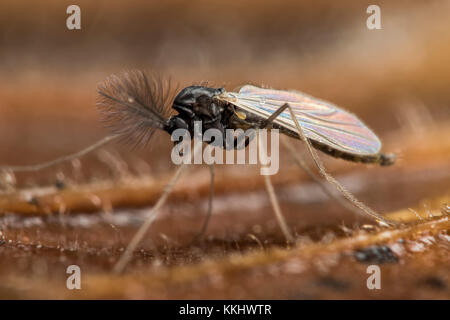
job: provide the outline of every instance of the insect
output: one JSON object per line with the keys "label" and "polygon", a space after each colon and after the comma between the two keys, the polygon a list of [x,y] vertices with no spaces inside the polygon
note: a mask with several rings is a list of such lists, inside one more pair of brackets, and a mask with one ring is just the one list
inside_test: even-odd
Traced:
{"label": "insect", "polygon": [[[228,92],[223,88],[212,88],[204,86],[190,86],[183,89],[172,99],[170,88],[158,77],[147,77],[142,71],[131,71],[118,76],[111,76],[98,86],[99,95],[98,106],[102,120],[111,130],[114,135],[108,136],[80,152],[45,163],[32,166],[0,167],[14,171],[35,171],[83,155],[114,139],[119,138],[136,146],[147,144],[157,129],[171,134],[178,129],[186,130],[193,134],[195,121],[201,121],[203,133],[209,129],[215,129],[222,133],[229,129],[278,129],[281,133],[300,140],[305,143],[311,156],[323,177],[337,188],[349,202],[379,222],[385,224],[393,224],[358,200],[327,173],[323,165],[314,150],[315,149],[337,158],[357,162],[378,164],[382,166],[390,165],[395,162],[395,155],[381,153],[381,143],[377,136],[360,120],[354,115],[332,104],[299,92],[260,88],[252,85],[245,85],[237,92]],[[153,221],[159,208],[163,205],[182,171],[184,165],[180,165],[171,181],[121,258],[116,266],[115,271],[123,270],[132,253]],[[289,240],[293,239],[284,220],[269,177],[265,176],[266,185],[274,211],[285,236]],[[211,186],[207,218],[202,228],[204,233],[212,208],[214,177],[213,166],[210,166],[211,174]],[[221,144],[224,149],[238,148],[237,138],[233,141],[228,141],[223,133],[224,140]],[[317,180],[300,160],[299,165],[306,170],[308,174]],[[246,136],[245,145],[248,145],[250,138]],[[295,151],[291,146],[290,150],[295,158]]]}
{"label": "insect", "polygon": [[158,82],[150,84],[144,73],[137,72],[122,78],[112,77],[100,86],[99,93],[102,98],[99,103],[104,121],[112,126],[113,132],[137,144],[147,142],[153,133],[153,129],[161,129],[171,134],[177,129],[186,129],[193,135],[195,121],[202,121],[202,131],[213,128],[219,130],[224,138],[223,146],[228,149],[237,147],[236,143],[232,146],[225,138],[225,129],[266,128],[270,126],[291,137],[300,138],[296,126],[287,109],[287,104],[291,108],[304,133],[314,148],[335,157],[356,162],[375,163],[383,166],[393,164],[396,155],[380,153],[381,143],[377,136],[357,117],[332,104],[299,92],[259,88],[251,85],[244,86],[237,92],[226,92],[224,88],[211,88],[203,86],[190,86],[181,90],[174,99],[172,107],[178,114],[168,118],[168,106],[165,96],[155,97],[151,94],[160,90]]}

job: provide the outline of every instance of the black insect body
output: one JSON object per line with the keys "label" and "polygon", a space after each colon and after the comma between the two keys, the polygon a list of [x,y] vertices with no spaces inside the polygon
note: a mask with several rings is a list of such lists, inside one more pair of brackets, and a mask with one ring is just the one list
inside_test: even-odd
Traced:
{"label": "black insect body", "polygon": [[[242,146],[240,142],[242,137],[236,137],[231,141],[227,138],[226,129],[238,129],[233,120],[235,117],[235,113],[228,103],[220,100],[216,98],[225,92],[225,88],[210,88],[202,86],[189,86],[180,91],[174,100],[172,108],[179,113],[169,119],[166,131],[170,134],[177,129],[187,129],[192,137],[194,136],[194,128],[195,122],[200,122],[202,126],[202,135],[209,129],[214,129],[218,130],[223,138],[223,141],[217,141],[213,140],[207,143],[227,149],[235,149]],[[246,136],[244,146],[248,145],[250,139]]]}
{"label": "black insect body", "polygon": [[192,138],[194,135],[194,123],[200,121],[202,126],[202,133],[209,129],[213,128],[219,130],[224,135],[225,128],[222,119],[224,108],[213,101],[214,97],[224,92],[224,89],[217,89],[198,86],[191,86],[185,88],[175,97],[172,108],[178,112],[178,114],[170,118],[168,122],[167,132],[171,134],[178,129],[184,129],[188,130]]}

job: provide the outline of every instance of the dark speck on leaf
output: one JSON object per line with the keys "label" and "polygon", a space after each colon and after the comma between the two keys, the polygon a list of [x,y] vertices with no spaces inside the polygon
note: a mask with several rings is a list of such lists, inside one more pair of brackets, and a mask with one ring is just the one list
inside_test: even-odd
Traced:
{"label": "dark speck on leaf", "polygon": [[345,291],[350,288],[350,284],[348,282],[333,278],[334,277],[323,277],[318,280],[318,283],[320,286],[327,287],[334,290],[339,291]]}
{"label": "dark speck on leaf", "polygon": [[38,206],[39,204],[39,202],[37,198],[36,197],[32,197],[32,198],[28,200],[28,203],[32,205]]}
{"label": "dark speck on leaf", "polygon": [[354,253],[354,256],[358,261],[366,263],[379,263],[377,264],[386,263],[397,263],[398,259],[397,257],[388,246],[383,245],[381,246],[376,245],[365,248],[356,250]]}
{"label": "dark speck on leaf", "polygon": [[58,179],[55,183],[55,187],[59,190],[61,190],[65,188],[65,183],[63,181],[59,180]]}
{"label": "dark speck on leaf", "polygon": [[426,286],[433,289],[440,290],[445,290],[447,286],[446,287],[446,283],[443,280],[438,277],[434,276],[429,276],[422,280],[419,284],[423,286]]}

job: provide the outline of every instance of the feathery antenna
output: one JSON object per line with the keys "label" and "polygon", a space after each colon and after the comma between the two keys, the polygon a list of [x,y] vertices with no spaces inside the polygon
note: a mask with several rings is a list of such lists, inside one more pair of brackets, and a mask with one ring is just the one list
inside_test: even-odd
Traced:
{"label": "feathery antenna", "polygon": [[118,76],[114,75],[110,76],[98,86],[99,97],[97,103],[98,108],[102,121],[111,129],[113,134],[121,135],[120,139],[133,147],[145,146],[153,135],[156,129],[166,130],[168,118],[170,114],[171,107],[170,103],[174,95],[170,80],[163,80],[160,76],[154,75],[147,77],[143,71],[132,71],[124,72]]}
{"label": "feathery antenna", "polygon": [[159,76],[153,76],[149,78],[141,71],[128,71],[118,76],[112,75],[99,85],[98,89],[99,97],[97,104],[102,119],[113,131],[112,135],[103,138],[82,150],[75,153],[46,162],[33,165],[13,166],[0,166],[0,170],[5,170],[13,172],[38,171],[82,156],[96,149],[117,138],[130,143],[135,147],[147,144],[156,129],[166,130],[168,118],[170,114],[171,102],[177,88],[172,88],[170,80],[164,80]]}

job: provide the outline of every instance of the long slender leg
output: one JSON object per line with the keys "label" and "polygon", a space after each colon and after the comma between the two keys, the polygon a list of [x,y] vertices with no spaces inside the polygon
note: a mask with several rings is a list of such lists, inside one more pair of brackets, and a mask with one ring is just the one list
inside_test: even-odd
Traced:
{"label": "long slender leg", "polygon": [[128,263],[131,258],[132,253],[145,235],[151,225],[154,221],[157,216],[159,209],[163,206],[185,167],[186,165],[182,164],[178,167],[176,172],[155,205],[149,213],[146,221],[142,224],[137,233],[136,233],[117,263],[116,264],[113,269],[114,273],[121,273],[124,269]]}
{"label": "long slender leg", "polygon": [[[335,186],[342,195],[355,206],[381,223],[388,225],[395,225],[396,223],[392,221],[389,221],[361,202],[357,199],[348,191],[335,179],[327,173],[319,157],[312,147],[309,141],[304,134],[291,108],[287,102],[278,109],[263,123],[263,127],[270,126],[275,118],[281,114],[284,110],[288,108],[292,118],[295,123],[300,138],[307,146],[309,152],[320,172],[323,177],[325,177],[328,182]],[[343,202],[341,198],[337,197],[326,188],[314,175],[300,158],[295,153],[291,145],[290,145],[282,139],[282,142],[288,149],[293,156],[299,166],[306,171],[306,172],[313,180],[317,181],[323,190],[329,195],[337,200],[342,205],[353,212],[361,213],[352,207],[348,206],[346,202]]]}
{"label": "long slender leg", "polygon": [[261,128],[265,128],[269,127],[278,116],[289,106],[286,102],[284,105],[283,105],[279,108],[268,118],[262,123]]}
{"label": "long slender leg", "polygon": [[214,188],[214,181],[215,175],[214,164],[210,164],[212,165],[209,165],[210,173],[210,189],[208,203],[208,207],[206,217],[204,222],[200,231],[194,238],[191,242],[191,244],[196,242],[203,237],[207,229],[212,213],[213,206]]}
{"label": "long slender leg", "polygon": [[297,132],[301,140],[306,144],[308,151],[322,176],[330,183],[335,186],[338,190],[347,200],[380,223],[388,226],[392,225],[396,225],[396,223],[392,221],[389,221],[357,199],[348,191],[335,179],[331,175],[327,173],[320,159],[315,151],[312,147],[310,142],[306,137],[291,107],[288,104],[288,107],[291,117],[295,124],[297,129]]}
{"label": "long slender leg", "polygon": [[[164,205],[168,197],[176,183],[179,179],[182,172],[185,167],[183,162],[177,169],[174,175],[165,189],[163,193],[155,205],[149,213],[145,222],[142,224],[137,233],[136,233],[119,260],[114,267],[113,272],[116,273],[122,273],[126,266],[130,260],[133,252],[139,244],[156,218],[160,208]],[[201,151],[202,145],[200,142],[194,150],[193,155],[190,156],[194,156],[197,152]]]}
{"label": "long slender leg", "polygon": [[52,166],[67,161],[80,157],[98,148],[116,138],[120,135],[111,135],[101,139],[95,143],[82,150],[72,154],[65,156],[46,162],[38,164],[33,165],[13,166],[0,166],[0,170],[6,170],[14,172],[25,172],[38,171]]}
{"label": "long slender leg", "polygon": [[[269,195],[269,198],[277,220],[283,233],[285,237],[288,242],[294,242],[294,238],[292,235],[281,211],[281,209],[277,198],[269,175],[264,175],[266,188]],[[265,155],[265,150],[261,149],[264,147],[259,138],[259,132],[257,132],[258,147]]]}
{"label": "long slender leg", "polygon": [[360,212],[352,205],[348,202],[331,191],[323,181],[318,177],[314,174],[302,158],[298,154],[295,150],[291,143],[282,138],[281,142],[287,149],[297,165],[306,172],[306,173],[313,181],[317,183],[324,193],[330,197],[330,198],[334,199],[341,205],[348,210],[360,214]]}

